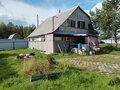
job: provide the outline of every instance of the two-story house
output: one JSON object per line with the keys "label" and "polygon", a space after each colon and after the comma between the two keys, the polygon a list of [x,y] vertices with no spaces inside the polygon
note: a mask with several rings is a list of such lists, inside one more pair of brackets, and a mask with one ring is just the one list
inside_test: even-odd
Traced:
{"label": "two-story house", "polygon": [[90,18],[79,6],[78,6],[66,11],[61,13],[55,16],[51,17],[47,19],[42,23],[28,36],[29,38],[29,48],[34,49],[42,50],[46,52],[46,53],[50,53],[59,52],[60,50],[67,49],[74,47],[78,47],[77,46],[78,43],[82,43],[83,47],[84,45],[87,51],[89,47],[89,44],[93,41],[94,44],[97,40],[97,37],[91,33],[93,30],[93,29]]}

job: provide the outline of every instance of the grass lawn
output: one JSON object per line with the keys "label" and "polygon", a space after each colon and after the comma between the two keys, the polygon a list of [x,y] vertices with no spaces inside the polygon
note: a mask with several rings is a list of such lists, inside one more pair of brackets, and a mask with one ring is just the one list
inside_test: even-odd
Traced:
{"label": "grass lawn", "polygon": [[[43,53],[39,53],[41,52],[37,50],[25,49],[17,49],[19,50],[14,50],[0,51],[0,90],[118,90],[120,89],[120,85],[118,85],[110,86],[109,83],[110,80],[116,78],[116,76],[110,76],[108,77],[104,75],[97,74],[93,72],[89,72],[81,69],[76,68],[73,66],[71,66],[66,63],[55,63],[50,66],[53,67],[49,70],[44,70],[44,68],[48,69],[47,68],[48,63],[46,59],[47,55]],[[55,80],[46,80],[35,82],[31,84],[29,84],[30,80],[30,76],[26,74],[28,73],[26,72],[30,72],[30,74],[37,74],[51,72],[60,72],[58,71],[64,72],[59,77],[54,79]],[[22,53],[27,53],[29,52],[35,52],[36,56],[34,58],[22,59],[15,59],[14,56],[19,54]],[[78,57],[78,58],[85,57],[75,54],[69,54],[66,56],[62,56],[61,54],[55,53],[50,55],[55,59],[55,60],[63,58],[71,58]],[[113,55],[120,55],[118,50],[114,49],[114,52],[113,50],[106,53]],[[93,57],[91,56],[84,56],[87,57]],[[98,56],[99,56],[100,59],[100,55],[95,55]],[[105,50],[105,49],[106,48],[102,49]],[[110,61],[112,61],[111,59]],[[116,61],[117,63],[117,60]]]}

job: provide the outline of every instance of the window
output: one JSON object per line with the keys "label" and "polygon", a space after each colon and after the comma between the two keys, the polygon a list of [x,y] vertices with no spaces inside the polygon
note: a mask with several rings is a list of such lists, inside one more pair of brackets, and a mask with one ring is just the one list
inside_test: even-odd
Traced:
{"label": "window", "polygon": [[71,27],[71,20],[68,19],[67,21],[68,27]]}
{"label": "window", "polygon": [[77,25],[78,23],[78,28],[83,29],[85,29],[85,22],[83,21],[78,21]]}
{"label": "window", "polygon": [[78,28],[80,28],[80,21],[78,21],[77,26],[78,24]]}
{"label": "window", "polygon": [[75,21],[73,20],[68,19],[67,21],[68,27],[75,27]]}
{"label": "window", "polygon": [[45,35],[41,35],[43,36],[32,38],[31,37],[31,41],[45,41]]}
{"label": "window", "polygon": [[75,27],[75,21],[71,20],[71,27]]}
{"label": "window", "polygon": [[85,22],[81,22],[81,29],[85,29]]}
{"label": "window", "polygon": [[45,35],[44,35],[42,36],[41,37],[41,41],[45,41]]}

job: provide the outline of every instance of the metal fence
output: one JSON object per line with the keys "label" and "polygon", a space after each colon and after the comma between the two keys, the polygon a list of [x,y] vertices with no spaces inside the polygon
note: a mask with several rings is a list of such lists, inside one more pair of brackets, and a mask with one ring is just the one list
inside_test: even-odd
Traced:
{"label": "metal fence", "polygon": [[28,48],[28,41],[27,40],[15,39],[0,39],[0,50],[5,50],[14,49],[27,48]]}
{"label": "metal fence", "polygon": [[[101,40],[105,43],[115,43],[114,39],[105,39],[107,40]],[[118,44],[120,44],[120,37],[117,41]]]}

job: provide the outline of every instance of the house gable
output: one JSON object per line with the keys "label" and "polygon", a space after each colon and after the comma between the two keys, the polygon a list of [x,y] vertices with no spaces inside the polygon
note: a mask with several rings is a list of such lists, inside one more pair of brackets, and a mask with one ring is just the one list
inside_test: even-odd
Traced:
{"label": "house gable", "polygon": [[[77,32],[81,33],[79,32],[84,33],[88,33],[89,31],[89,25],[91,22],[89,16],[85,13],[84,12],[84,11],[79,8],[77,8],[70,16],[59,28],[59,31],[63,31],[72,32]],[[78,27],[79,26],[78,23],[80,22],[84,22],[84,26],[85,24],[84,28]],[[69,26],[69,22],[73,21],[75,24],[75,26]],[[70,21],[68,22],[69,19]],[[74,24],[73,23],[73,25],[74,25]]]}
{"label": "house gable", "polygon": [[[90,17],[78,6],[76,7],[75,7],[65,12],[63,12],[59,14],[54,17],[54,20],[53,19],[53,17],[51,17],[47,19],[41,24],[40,23],[39,27],[38,27],[27,37],[34,37],[47,34],[51,33],[55,31],[60,27],[61,28],[60,26],[64,26],[67,19],[69,18],[77,17],[73,15],[77,15],[74,13],[78,13],[76,12],[81,11],[84,15],[86,18],[90,20]],[[54,26],[54,30],[53,31],[53,26]],[[53,24],[53,20],[54,21],[54,25]],[[77,18],[73,18],[75,19]]]}

